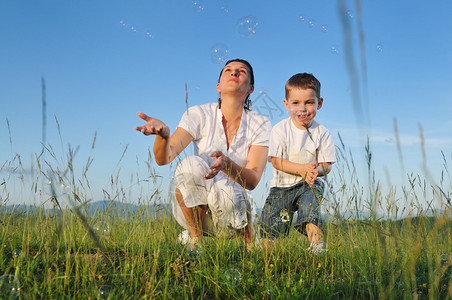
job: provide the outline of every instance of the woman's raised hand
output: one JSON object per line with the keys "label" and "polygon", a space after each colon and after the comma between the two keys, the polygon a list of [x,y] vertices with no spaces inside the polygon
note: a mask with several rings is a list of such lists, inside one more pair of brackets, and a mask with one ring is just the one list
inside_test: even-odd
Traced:
{"label": "woman's raised hand", "polygon": [[169,137],[170,133],[170,131],[168,127],[161,121],[157,119],[150,117],[140,112],[136,114],[139,116],[139,117],[147,122],[147,124],[140,126],[135,127],[135,130],[142,132],[145,135],[154,135],[152,134],[158,135],[165,139]]}

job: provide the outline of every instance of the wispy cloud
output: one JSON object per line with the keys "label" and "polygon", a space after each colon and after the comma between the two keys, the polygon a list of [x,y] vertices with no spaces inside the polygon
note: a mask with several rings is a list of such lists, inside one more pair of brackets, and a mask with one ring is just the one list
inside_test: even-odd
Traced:
{"label": "wispy cloud", "polygon": [[[355,128],[343,128],[337,127],[340,129],[332,130],[332,132],[334,139],[339,142],[338,134],[340,134],[345,145],[351,147],[361,147],[367,143],[367,139],[369,138],[370,143],[375,146],[385,146],[394,147],[396,144],[395,132],[390,132],[378,130],[363,130],[359,131]],[[429,133],[424,133],[424,142],[426,148],[446,150],[452,150],[452,137],[449,135],[435,133],[435,137],[431,137],[431,132]],[[399,134],[400,147],[408,147],[413,146],[420,147],[421,143],[421,139],[420,135],[404,134]],[[365,136],[361,132],[368,132]]]}

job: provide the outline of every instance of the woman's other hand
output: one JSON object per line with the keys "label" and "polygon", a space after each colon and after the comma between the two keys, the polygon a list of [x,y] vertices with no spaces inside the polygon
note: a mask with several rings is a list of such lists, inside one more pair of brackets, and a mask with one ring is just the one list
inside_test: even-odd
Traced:
{"label": "woman's other hand", "polygon": [[220,171],[227,172],[227,169],[231,167],[231,160],[220,151],[215,151],[210,154],[210,157],[215,157],[216,161],[210,167],[211,171],[204,175],[205,180],[206,179],[210,179],[216,176]]}

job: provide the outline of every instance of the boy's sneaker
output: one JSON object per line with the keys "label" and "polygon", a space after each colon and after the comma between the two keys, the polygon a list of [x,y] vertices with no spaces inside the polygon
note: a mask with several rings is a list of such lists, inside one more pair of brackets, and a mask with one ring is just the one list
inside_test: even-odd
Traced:
{"label": "boy's sneaker", "polygon": [[325,254],[328,250],[327,248],[327,244],[323,242],[319,242],[321,243],[311,243],[308,249],[307,250],[313,253],[313,254],[317,256]]}

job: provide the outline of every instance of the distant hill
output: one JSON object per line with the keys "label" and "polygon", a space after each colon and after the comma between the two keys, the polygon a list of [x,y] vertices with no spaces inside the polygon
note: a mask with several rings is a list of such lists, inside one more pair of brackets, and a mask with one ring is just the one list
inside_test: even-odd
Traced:
{"label": "distant hill", "polygon": [[[107,200],[100,200],[102,201],[90,202],[76,207],[85,215],[93,217],[106,214],[110,216],[118,215],[124,217],[134,217],[155,218],[155,216],[164,216],[162,215],[172,216],[171,204],[167,203],[161,204],[153,204],[145,205],[141,204],[125,203],[117,201]],[[55,208],[44,208],[41,206],[17,204],[19,205],[4,205],[0,206],[0,214],[35,215],[41,213],[52,215],[60,213],[59,209]],[[369,211],[349,211],[340,214],[340,220],[371,220],[372,217]],[[422,212],[422,216],[431,217],[444,216],[445,210],[427,210]],[[262,208],[255,208],[252,215],[255,223],[258,219],[262,212]],[[331,215],[322,214],[322,218],[326,222],[338,220]],[[382,218],[382,214],[378,215],[374,218],[384,220],[389,218],[386,217]],[[403,219],[407,217],[417,217],[417,215],[408,215],[398,219]],[[62,210],[68,212],[74,208],[67,208]],[[449,209],[449,217],[452,217],[452,211]],[[297,217],[295,212],[294,219]]]}
{"label": "distant hill", "polygon": [[[140,204],[124,203],[116,201],[106,200],[100,200],[102,201],[91,202],[81,205],[75,206],[84,214],[93,217],[104,214],[113,215],[117,215],[125,217],[131,217],[139,215],[152,218],[158,215],[171,214],[171,208],[170,204],[158,204],[144,205]],[[5,214],[34,215],[41,213],[44,213],[48,215],[52,215],[60,213],[59,208],[44,208],[40,206],[19,204],[17,205],[6,205],[0,206],[0,213]],[[75,208],[69,207],[62,210],[65,212],[73,210]]]}

